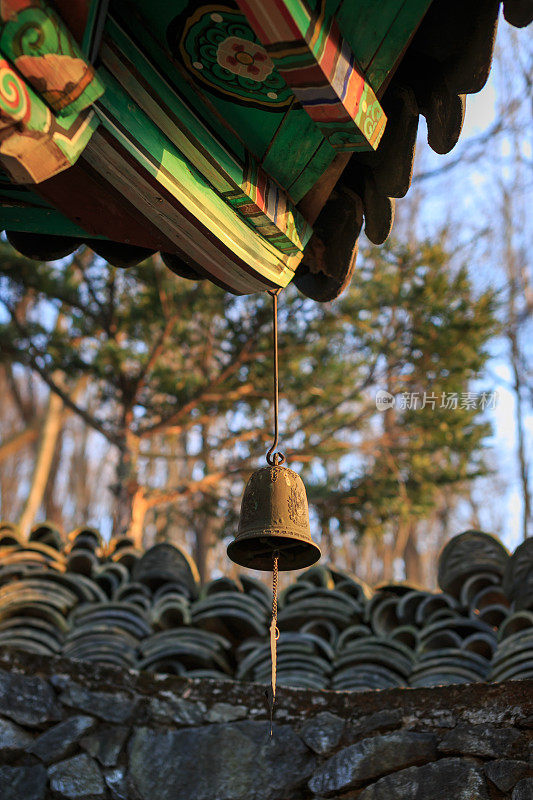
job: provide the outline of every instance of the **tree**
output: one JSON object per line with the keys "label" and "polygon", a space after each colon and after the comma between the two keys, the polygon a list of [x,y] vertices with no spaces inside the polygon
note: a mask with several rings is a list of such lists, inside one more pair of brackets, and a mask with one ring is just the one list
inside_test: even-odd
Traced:
{"label": "tree", "polygon": [[481,412],[494,399],[488,391],[477,394],[469,391],[470,382],[481,375],[489,353],[487,344],[496,331],[494,292],[487,291],[475,297],[465,266],[452,273],[444,243],[402,246],[392,242],[368,252],[350,291],[339,302],[341,315],[359,316],[357,330],[364,346],[374,351],[385,380],[379,386],[395,400],[383,413],[376,416],[357,447],[362,458],[343,477],[336,476],[337,485],[319,486],[314,501],[323,507],[323,516],[336,518],[339,530],[356,540],[364,535],[382,547],[382,579],[392,579],[395,559],[403,558],[407,575],[411,580],[422,579],[417,541],[419,523],[437,514],[443,496],[450,503],[450,489],[460,494],[468,483],[487,472],[482,444],[490,429]]}
{"label": "tree", "polygon": [[[528,32],[503,25],[498,32],[495,61],[487,87],[478,98],[468,97],[466,123],[476,122],[476,109],[483,119],[492,109],[493,119],[483,132],[472,128],[469,136],[464,132],[457,147],[444,158],[432,156],[420,137],[413,186],[425,195],[433,213],[425,215],[425,229],[431,235],[442,223],[443,217],[452,222],[456,242],[469,242],[471,251],[471,278],[476,286],[489,284],[497,289],[500,299],[501,336],[492,344],[491,361],[488,367],[515,422],[515,436],[511,436],[500,420],[497,424],[495,445],[498,449],[498,480],[476,482],[472,496],[480,513],[479,523],[492,526],[503,511],[504,521],[498,532],[514,546],[516,535],[529,536],[532,530],[531,461],[527,456],[530,443],[528,420],[532,410],[531,369],[531,313],[533,309],[533,294],[531,286],[531,238],[532,168],[530,130],[533,71],[533,47]],[[520,531],[514,524],[517,503],[520,503]],[[474,513],[470,520],[463,518],[462,524],[475,524],[478,514]],[[399,205],[400,215],[411,198],[411,191],[407,202]]]}
{"label": "tree", "polygon": [[[118,453],[114,486],[114,531],[129,531],[141,545],[147,513],[177,503],[179,520],[191,529],[194,506],[195,551],[204,574],[207,550],[221,529],[222,513],[230,513],[240,492],[242,479],[257,463],[270,438],[272,383],[270,298],[263,296],[244,300],[230,296],[208,283],[196,284],[177,279],[156,260],[129,271],[119,271],[84,251],[67,263],[34,265],[5,248],[3,253],[1,298],[8,317],[2,328],[4,362],[26,366],[42,378],[62,405],[105,439],[109,447]],[[314,367],[313,384],[306,377],[310,355],[307,338],[317,338],[321,354],[327,344],[319,330],[320,320],[309,303],[292,292],[281,314],[287,332],[280,342],[280,354],[286,366],[281,396],[299,397],[298,407],[292,401],[285,404],[287,454],[301,461],[309,457],[309,436],[319,437],[312,445],[313,453],[334,455],[343,446],[330,438],[345,417],[335,408],[339,396],[328,390],[323,399],[315,387],[326,384],[336,363],[322,359]],[[348,377],[336,388],[356,399],[361,387],[368,383],[373,368],[357,354],[345,353],[342,358]],[[29,495],[42,497],[44,470],[40,469]],[[83,398],[74,397],[77,385],[87,379],[90,387]],[[24,317],[16,311],[24,298],[32,297]],[[50,467],[50,437],[46,438],[46,464]],[[331,310],[322,317],[334,319]],[[166,535],[158,524],[158,536]],[[305,432],[312,417],[312,430]]]}
{"label": "tree", "polygon": [[[96,490],[84,503],[102,502],[101,469],[114,463],[112,512],[114,532],[129,531],[140,546],[145,538],[172,539],[177,530],[194,551],[203,578],[209,573],[208,557],[219,538],[233,533],[244,478],[258,465],[271,439],[272,419],[271,299],[267,296],[231,297],[207,282],[193,283],[176,278],[156,259],[126,271],[114,269],[85,249],[65,263],[35,264],[17,256],[5,245],[0,259],[0,298],[6,313],[1,329],[5,368],[24,367],[40,377],[90,439],[78,453],[78,467]],[[488,292],[476,299],[464,270],[450,276],[444,244],[416,243],[403,249],[396,244],[369,251],[349,291],[335,304],[314,304],[289,287],[280,300],[280,403],[282,447],[291,467],[299,464],[307,482],[314,521],[320,521],[324,542],[344,539],[346,553],[357,538],[397,536],[396,555],[406,557],[415,535],[414,525],[435,509],[436,487],[460,486],[484,469],[481,456],[486,428],[479,420],[480,408],[449,413],[395,409],[382,414],[375,407],[376,389],[424,391],[430,379],[439,391],[467,391],[469,381],[481,372],[485,358],[484,346],[493,329],[493,296]],[[60,491],[62,471],[56,460],[56,491]],[[87,515],[87,506],[75,511]]]}

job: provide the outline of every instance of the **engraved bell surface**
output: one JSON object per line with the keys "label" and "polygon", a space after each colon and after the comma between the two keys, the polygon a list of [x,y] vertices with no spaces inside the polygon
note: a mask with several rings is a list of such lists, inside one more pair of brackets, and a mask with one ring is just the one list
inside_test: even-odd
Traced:
{"label": "engraved bell surface", "polygon": [[278,565],[279,570],[290,570],[301,569],[312,565],[321,557],[320,549],[311,539],[307,498],[304,484],[297,473],[284,466],[269,466],[253,472],[243,493],[238,530],[234,541],[229,544],[227,552],[230,559],[241,566],[253,569],[272,571],[273,567],[273,556],[276,552],[279,556]]}

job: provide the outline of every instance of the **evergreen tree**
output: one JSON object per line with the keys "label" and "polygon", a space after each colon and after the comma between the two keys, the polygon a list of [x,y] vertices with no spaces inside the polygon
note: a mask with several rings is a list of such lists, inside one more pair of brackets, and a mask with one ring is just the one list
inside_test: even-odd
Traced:
{"label": "evergreen tree", "polygon": [[389,546],[383,549],[384,578],[391,579],[394,558],[405,557],[416,543],[417,522],[430,516],[450,486],[458,492],[471,481],[487,472],[483,442],[491,431],[482,411],[496,399],[490,391],[471,392],[471,382],[482,375],[488,355],[488,341],[496,332],[494,292],[488,290],[476,298],[465,266],[452,273],[444,244],[424,242],[416,250],[391,242],[369,251],[349,292],[340,301],[340,314],[355,321],[354,328],[363,346],[373,354],[385,379],[378,386],[394,398],[390,406],[374,417],[373,424],[367,429],[359,446],[361,459],[341,477],[338,486],[319,487],[322,516],[337,518],[341,530],[356,538],[364,534],[378,541],[387,536]]}
{"label": "evergreen tree", "polygon": [[[0,332],[5,366],[21,365],[39,375],[67,410],[106,440],[108,457],[117,452],[113,507],[114,532],[128,530],[140,544],[148,526],[161,538],[172,538],[174,529],[181,530],[192,544],[202,572],[206,576],[208,551],[219,537],[233,533],[244,478],[259,465],[272,437],[272,367],[271,300],[266,294],[243,298],[230,296],[208,282],[194,283],[176,278],[156,258],[128,271],[116,270],[85,249],[67,262],[36,264],[19,257],[5,245],[0,258],[0,298],[5,311]],[[487,433],[479,408],[416,408],[401,408],[400,393],[458,393],[467,392],[470,381],[481,373],[486,357],[486,344],[494,328],[494,296],[488,292],[476,298],[464,270],[451,274],[443,244],[421,243],[414,251],[395,244],[368,251],[348,292],[336,304],[314,304],[289,287],[280,297],[280,380],[282,449],[291,467],[301,465],[309,490],[314,523],[319,520],[325,541],[332,530],[349,538],[394,534],[400,538],[433,508],[439,488],[462,484],[483,471],[483,440]],[[385,414],[376,410],[376,389],[387,389],[397,401]]]}

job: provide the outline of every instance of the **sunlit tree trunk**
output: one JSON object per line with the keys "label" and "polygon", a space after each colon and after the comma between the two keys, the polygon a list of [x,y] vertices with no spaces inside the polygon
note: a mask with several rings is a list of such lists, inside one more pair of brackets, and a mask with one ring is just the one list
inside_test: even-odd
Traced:
{"label": "sunlit tree trunk", "polygon": [[149,504],[146,497],[144,488],[139,485],[132,499],[131,508],[131,521],[128,533],[133,539],[136,547],[142,549],[144,542],[144,527],[146,515],[149,509]]}
{"label": "sunlit tree trunk", "polygon": [[525,388],[522,372],[522,355],[518,337],[519,326],[518,303],[520,287],[526,295],[527,281],[521,258],[514,245],[513,238],[513,198],[505,189],[502,194],[502,210],[504,222],[505,261],[508,283],[506,331],[509,347],[509,357],[513,378],[513,387],[515,398],[515,422],[517,441],[517,457],[521,488],[522,500],[522,534],[524,539],[528,538],[530,526],[532,522],[532,503],[529,482],[529,467],[526,455],[523,404],[522,396]]}
{"label": "sunlit tree trunk", "polygon": [[215,520],[209,516],[202,516],[202,524],[195,527],[195,531],[196,535],[195,540],[194,556],[199,573],[201,584],[204,585],[210,577],[209,562],[209,554],[215,540],[215,534],[217,525]]}
{"label": "sunlit tree trunk", "polygon": [[26,536],[41,506],[51,467],[62,422],[63,401],[51,391],[33,472],[30,490],[19,521],[19,526],[22,534]]}
{"label": "sunlit tree trunk", "polygon": [[39,432],[37,427],[30,427],[9,437],[0,444],[0,463],[6,459],[11,457],[20,450],[33,443],[39,438]]}
{"label": "sunlit tree trunk", "polygon": [[56,500],[55,494],[56,486],[56,481],[58,476],[61,459],[62,444],[64,437],[64,432],[65,414],[63,410],[62,415],[62,425],[58,435],[50,468],[43,496],[43,502],[44,514],[46,519],[61,527],[62,525],[62,510],[61,506]]}
{"label": "sunlit tree trunk", "polygon": [[115,497],[113,523],[113,536],[126,535],[131,530],[134,499],[139,489],[136,467],[136,460],[130,446],[129,438],[126,434],[120,450],[116,471],[116,482],[113,488]]}

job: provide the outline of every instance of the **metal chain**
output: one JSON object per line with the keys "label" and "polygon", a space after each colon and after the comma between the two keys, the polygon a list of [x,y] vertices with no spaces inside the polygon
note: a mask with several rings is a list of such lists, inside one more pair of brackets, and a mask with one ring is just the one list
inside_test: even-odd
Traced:
{"label": "metal chain", "polygon": [[277,317],[278,295],[281,290],[269,292],[273,298],[273,333],[274,355],[274,428],[275,430],[274,441],[266,456],[267,463],[271,466],[279,466],[285,462],[285,456],[280,452],[275,452],[278,444],[279,434],[279,425],[278,421],[279,411],[279,388],[278,365],[278,321]]}
{"label": "metal chain", "polygon": [[273,713],[276,691],[277,650],[277,641],[279,637],[279,630],[277,626],[277,621],[278,609],[277,605],[278,601],[278,561],[279,555],[276,551],[273,555],[273,571],[272,588],[272,618],[270,628],[271,662],[272,666],[271,679],[271,693],[270,716],[270,737],[272,737],[273,731]]}

